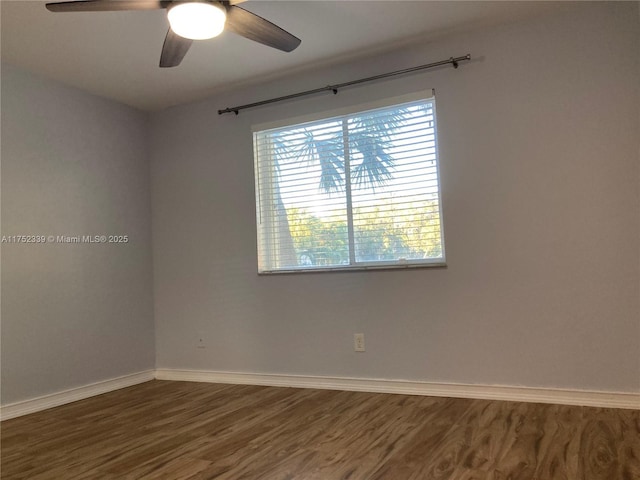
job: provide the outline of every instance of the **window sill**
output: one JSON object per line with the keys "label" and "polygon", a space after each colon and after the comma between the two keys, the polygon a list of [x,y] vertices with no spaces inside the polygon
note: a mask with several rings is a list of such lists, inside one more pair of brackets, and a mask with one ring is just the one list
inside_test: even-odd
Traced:
{"label": "window sill", "polygon": [[388,263],[362,264],[343,266],[338,266],[316,267],[311,268],[302,266],[300,267],[284,269],[258,271],[258,275],[263,275],[267,276],[271,275],[309,273],[338,272],[346,272],[376,270],[403,270],[425,268],[447,268],[446,261],[442,260],[431,262],[409,263],[406,264]]}

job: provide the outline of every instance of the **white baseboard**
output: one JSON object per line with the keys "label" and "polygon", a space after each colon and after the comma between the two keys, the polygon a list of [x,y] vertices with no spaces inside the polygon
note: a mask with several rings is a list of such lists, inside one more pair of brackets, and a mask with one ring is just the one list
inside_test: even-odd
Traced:
{"label": "white baseboard", "polygon": [[150,370],[142,372],[111,379],[35,398],[10,404],[0,406],[0,420],[5,420],[69,403],[123,388],[146,382],[155,379],[155,374],[154,370]]}
{"label": "white baseboard", "polygon": [[168,369],[156,369],[156,380],[190,381],[214,383],[255,385],[340,390],[432,396],[528,402],[615,408],[640,409],[640,393],[631,393],[573,390],[511,386],[451,384],[399,380],[312,376],[262,374]]}
{"label": "white baseboard", "polygon": [[431,396],[561,404],[613,408],[640,409],[640,393],[609,392],[508,386],[455,384],[383,379],[266,374],[189,370],[169,369],[156,369],[111,379],[28,400],[0,406],[0,420],[5,420],[69,403],[152,380],[189,381],[215,383],[322,389]]}

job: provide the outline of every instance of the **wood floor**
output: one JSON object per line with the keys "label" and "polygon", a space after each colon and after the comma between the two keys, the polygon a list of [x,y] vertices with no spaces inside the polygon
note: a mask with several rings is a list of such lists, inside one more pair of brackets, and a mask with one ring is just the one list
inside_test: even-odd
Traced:
{"label": "wood floor", "polygon": [[110,480],[156,479],[177,480],[259,480],[383,480],[640,480],[640,411],[507,402],[300,389],[154,381],[1,423],[1,479]]}

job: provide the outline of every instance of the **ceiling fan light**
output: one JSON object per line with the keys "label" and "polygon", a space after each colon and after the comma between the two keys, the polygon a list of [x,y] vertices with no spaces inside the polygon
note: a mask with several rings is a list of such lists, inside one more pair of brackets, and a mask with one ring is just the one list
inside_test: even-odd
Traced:
{"label": "ceiling fan light", "polygon": [[170,7],[167,14],[170,26],[174,33],[182,37],[190,39],[199,40],[212,38],[218,35],[223,31],[226,18],[226,14],[223,7],[213,3],[203,2],[186,2],[184,3],[177,3]]}

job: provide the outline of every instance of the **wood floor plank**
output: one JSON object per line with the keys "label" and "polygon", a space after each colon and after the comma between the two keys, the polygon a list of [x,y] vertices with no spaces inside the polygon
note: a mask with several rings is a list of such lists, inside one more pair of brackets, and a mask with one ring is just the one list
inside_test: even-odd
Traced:
{"label": "wood floor plank", "polygon": [[[199,457],[213,460],[212,470],[216,470],[219,480],[253,478],[294,453],[304,448],[318,432],[326,428],[325,421],[327,412],[346,403],[352,403],[347,401],[353,394],[349,392],[313,391],[314,394],[295,404],[272,415],[258,427],[235,438],[235,443],[212,441],[207,450],[196,453]],[[297,418],[299,422],[291,422],[291,418]]]}
{"label": "wood floor plank", "polygon": [[[392,479],[400,472],[409,480],[416,480],[430,477],[424,475],[435,475],[434,480],[448,478],[457,461],[452,465],[450,455],[455,455],[454,450],[461,448],[459,436],[460,432],[455,423],[473,404],[473,400],[461,399],[446,399],[434,405],[426,412],[424,422],[419,430],[413,434],[411,442],[395,454],[373,474],[372,479],[380,480]],[[446,453],[447,457],[438,457],[441,453]]]}
{"label": "wood floor plank", "polygon": [[[132,468],[131,461],[139,464],[154,463],[159,459],[171,455],[177,458],[188,453],[192,457],[212,463],[202,451],[213,449],[220,455],[223,447],[233,451],[241,441],[241,431],[249,432],[252,437],[253,432],[268,415],[269,408],[285,408],[291,398],[299,399],[295,392],[284,389],[266,389],[262,388],[240,398],[233,396],[223,409],[212,407],[215,414],[200,412],[200,405],[189,415],[178,414],[170,428],[174,435],[178,434],[180,440],[167,450],[154,447],[146,458],[141,457],[141,449],[135,450],[133,454],[126,453],[100,465],[101,470],[116,474],[124,474]],[[160,432],[167,431],[166,422],[162,420]],[[148,441],[156,436],[155,429],[153,435],[147,436]]]}
{"label": "wood floor plank", "polygon": [[511,403],[476,400],[471,406],[455,423],[464,426],[467,431],[468,447],[452,478],[468,478],[483,477],[483,473],[494,467],[499,459],[511,421],[511,414],[515,404]]}
{"label": "wood floor plank", "polygon": [[434,405],[434,401],[418,397],[390,395],[351,393],[352,398],[358,398],[359,402],[345,402],[341,405],[330,409],[328,413],[309,426],[304,436],[305,442],[295,451],[291,451],[289,456],[273,467],[262,471],[255,470],[249,478],[286,478],[296,473],[307,478],[357,478],[368,479],[396,452],[409,442],[421,423],[416,413],[420,404]]}
{"label": "wood floor plank", "polygon": [[153,381],[1,423],[1,478],[5,480],[441,480],[640,480],[640,410],[601,409],[524,403],[319,390],[179,382]]}
{"label": "wood floor plank", "polygon": [[126,474],[117,476],[122,480],[137,480],[143,478],[149,480],[163,480],[167,479],[176,480],[187,480],[204,471],[210,466],[210,462],[204,460],[181,456],[176,457],[172,456],[162,457],[164,456],[156,457],[157,461],[152,464],[148,463],[141,467],[134,467]]}
{"label": "wood floor plank", "polygon": [[619,443],[618,448],[621,466],[621,472],[623,480],[640,480],[640,410],[616,410],[615,413],[619,415],[622,426],[622,442]]}
{"label": "wood floor plank", "polygon": [[580,439],[580,433],[583,411],[582,407],[568,406],[556,406],[551,411],[543,427],[544,431],[543,444],[541,448],[542,454],[539,458],[535,472],[534,478],[542,478],[550,480],[572,480],[578,467]]}
{"label": "wood floor plank", "polygon": [[598,408],[585,408],[583,418],[579,457],[578,474],[585,478],[596,480],[607,479],[640,480],[640,424],[637,420],[637,413],[633,414],[627,411]]}
{"label": "wood floor plank", "polygon": [[488,476],[489,480],[507,479],[518,480],[534,480],[536,471],[545,445],[545,435],[552,432],[544,432],[548,416],[553,415],[555,406],[529,403],[516,404],[509,417],[507,434],[499,458]]}

